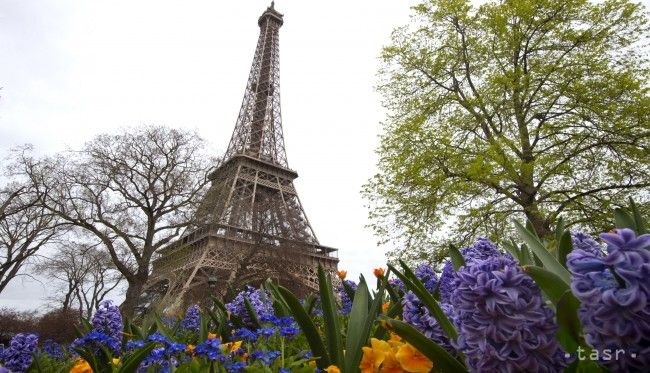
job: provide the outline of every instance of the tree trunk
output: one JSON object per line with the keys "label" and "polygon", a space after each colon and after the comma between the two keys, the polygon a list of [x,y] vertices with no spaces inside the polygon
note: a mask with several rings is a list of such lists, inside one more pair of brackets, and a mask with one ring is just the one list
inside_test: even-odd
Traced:
{"label": "tree trunk", "polygon": [[136,278],[128,280],[129,285],[127,289],[124,302],[122,303],[120,307],[122,314],[132,320],[136,307],[138,306],[138,302],[143,291],[144,286],[146,282],[146,278],[142,279],[137,277]]}
{"label": "tree trunk", "polygon": [[525,209],[525,215],[532,225],[533,228],[537,234],[541,238],[551,238],[552,232],[550,225],[547,219],[543,217],[537,208],[535,207],[529,209]]}

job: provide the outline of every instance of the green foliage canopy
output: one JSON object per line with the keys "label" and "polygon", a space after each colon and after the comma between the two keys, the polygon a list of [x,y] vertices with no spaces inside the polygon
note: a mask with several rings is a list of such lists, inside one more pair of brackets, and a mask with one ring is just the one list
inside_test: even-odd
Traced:
{"label": "green foliage canopy", "polygon": [[571,225],[598,232],[607,228],[606,216],[616,202],[624,203],[630,195],[647,208],[649,198],[643,189],[650,185],[650,98],[646,81],[650,72],[641,39],[648,35],[647,18],[642,7],[626,0],[608,0],[595,3],[584,0],[541,0],[491,1],[476,7],[466,0],[431,0],[415,6],[411,23],[394,31],[391,44],[383,49],[380,91],[389,112],[379,146],[379,173],[364,186],[364,194],[370,202],[372,225],[381,238],[408,249],[441,247],[450,236],[461,243],[483,234],[499,240],[510,228],[510,218],[528,218],[539,236],[548,236],[560,215]]}

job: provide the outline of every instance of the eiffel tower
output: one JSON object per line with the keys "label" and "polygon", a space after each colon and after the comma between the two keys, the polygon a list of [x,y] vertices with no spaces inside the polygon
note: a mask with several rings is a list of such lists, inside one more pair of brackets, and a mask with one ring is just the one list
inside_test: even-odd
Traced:
{"label": "eiffel tower", "polygon": [[233,293],[245,285],[256,285],[269,278],[301,295],[318,290],[317,269],[319,264],[332,273],[337,269],[337,250],[320,244],[307,218],[293,183],[299,175],[288,166],[281,123],[279,72],[279,30],[283,23],[283,15],[276,11],[272,2],[258,20],[260,33],[242,104],[230,142],[222,161],[210,176],[211,186],[197,212],[197,225],[188,231],[176,242],[162,249],[153,264],[153,270],[141,301],[146,308],[154,303],[165,308],[200,302],[211,294],[222,296]]}

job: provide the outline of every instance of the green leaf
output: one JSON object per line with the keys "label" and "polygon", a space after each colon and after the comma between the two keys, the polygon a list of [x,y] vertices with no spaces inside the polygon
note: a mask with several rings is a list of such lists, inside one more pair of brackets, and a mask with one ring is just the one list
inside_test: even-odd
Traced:
{"label": "green leaf", "polygon": [[221,311],[216,312],[208,308],[205,309],[205,310],[210,318],[211,318],[216,327],[218,328],[224,321],[221,316]]}
{"label": "green leaf", "polygon": [[465,261],[461,253],[455,245],[451,244],[449,246],[449,255],[453,266],[455,271],[458,271],[461,267],[465,266]]}
{"label": "green leaf", "polygon": [[249,299],[245,295],[244,300],[245,306],[248,314],[252,323],[255,327],[257,329],[261,328],[262,326],[259,320],[258,316]]}
{"label": "green leaf", "polygon": [[557,224],[556,223],[555,238],[556,242],[560,242],[562,237],[565,232],[565,223],[563,218],[559,217]]}
{"label": "green leaf", "polygon": [[384,282],[384,286],[390,297],[392,302],[400,302],[401,298],[390,283],[388,283],[388,276],[386,276],[381,280]]}
{"label": "green leaf", "polygon": [[39,357],[35,351],[33,354],[32,352],[32,361],[31,363],[25,371],[25,373],[33,372],[35,371],[39,373],[43,373],[44,372],[41,366]]}
{"label": "green leaf", "polygon": [[150,342],[138,350],[123,361],[118,372],[121,373],[134,373],[137,369],[140,364],[156,346],[156,342]]}
{"label": "green leaf", "polygon": [[634,220],[626,211],[621,208],[616,208],[614,211],[615,226],[620,229],[627,228],[634,230],[636,230],[636,225]]}
{"label": "green leaf", "polygon": [[319,288],[325,326],[326,337],[331,363],[339,367],[343,367],[343,346],[341,328],[339,324],[338,309],[333,293],[330,275],[326,274],[323,268],[319,265],[318,270]]}
{"label": "green leaf", "polygon": [[434,363],[434,368],[436,371],[452,373],[461,372],[468,372],[468,369],[445,350],[430,339],[425,336],[413,327],[405,322],[384,317],[381,317],[382,322],[391,330],[413,346]]}
{"label": "green leaf", "polygon": [[228,313],[222,301],[214,296],[211,296],[213,303],[224,315],[227,315]]}
{"label": "green leaf", "polygon": [[564,342],[563,346],[567,352],[575,352],[578,345],[590,349],[586,344],[582,336],[582,325],[578,316],[578,310],[581,302],[574,296],[570,290],[566,290],[564,294],[558,299],[556,310],[556,317],[559,328],[559,342]]}
{"label": "green leaf", "polygon": [[553,304],[557,305],[559,301],[566,291],[570,290],[569,286],[562,281],[557,275],[541,267],[533,266],[527,265],[529,266],[522,266],[522,270],[532,278]]}
{"label": "green leaf", "polygon": [[106,369],[102,369],[103,367],[99,365],[97,360],[94,355],[94,354],[84,349],[76,348],[72,349],[82,358],[89,364],[93,371],[98,373],[106,371],[104,370]]}
{"label": "green leaf", "polygon": [[305,308],[305,310],[308,314],[312,314],[313,311],[316,306],[317,297],[313,294],[309,294],[308,296],[304,298],[303,308]]}
{"label": "green leaf", "polygon": [[514,222],[515,226],[520,236],[526,243],[542,263],[544,268],[552,272],[560,278],[565,284],[570,285],[570,275],[567,269],[550,253],[547,250],[535,235],[517,222]]}
{"label": "green leaf", "polygon": [[90,332],[93,328],[92,324],[88,321],[88,319],[82,317],[81,320],[82,325],[84,329],[83,330],[85,333],[86,334]]}
{"label": "green leaf", "polygon": [[136,339],[145,340],[146,338],[141,329],[136,325],[132,323],[130,324],[131,332],[131,333],[135,335],[138,338]]}
{"label": "green leaf", "polygon": [[635,232],[639,235],[648,233],[648,230],[645,221],[641,215],[638,209],[636,204],[632,198],[630,198],[629,201],[635,224]]}
{"label": "green leaf", "polygon": [[202,341],[206,340],[209,332],[209,326],[210,318],[206,317],[201,312],[199,322],[199,340]]}
{"label": "green leaf", "polygon": [[539,240],[540,238],[536,231],[535,231],[534,227],[530,221],[531,220],[527,220],[526,223],[526,229],[530,232]]}
{"label": "green leaf", "polygon": [[277,316],[284,317],[290,315],[291,313],[288,306],[279,293],[276,285],[268,278],[266,282],[266,287],[268,288],[270,293],[273,300],[273,306]]}
{"label": "green leaf", "polygon": [[557,249],[558,256],[558,260],[566,269],[567,267],[566,261],[568,255],[573,249],[571,237],[571,233],[567,231],[562,234],[560,239],[558,242],[558,251]]}
{"label": "green leaf", "polygon": [[77,325],[73,324],[72,326],[73,326],[75,333],[76,334],[78,338],[80,338],[84,337],[85,333],[82,332]]}
{"label": "green leaf", "polygon": [[520,250],[514,242],[514,241],[511,242],[505,241],[501,244],[511,256],[519,261],[520,265],[525,265],[530,263],[523,261],[521,255]]}
{"label": "green leaf", "polygon": [[358,366],[358,362],[361,358],[361,348],[366,342],[367,336],[364,340],[364,331],[368,317],[368,302],[369,302],[367,285],[365,281],[361,280],[355,293],[353,302],[349,318],[347,333],[345,363],[343,371],[352,372]]}
{"label": "green leaf", "polygon": [[287,289],[279,285],[277,288],[280,295],[286,303],[307,339],[309,345],[314,356],[319,357],[317,361],[317,366],[321,369],[326,369],[330,364],[330,357],[326,350],[322,340],[315,325],[310,317],[306,312],[294,294]]}
{"label": "green leaf", "polygon": [[537,264],[541,267],[541,264],[538,259],[536,262],[537,257],[533,254],[531,254],[530,250],[527,245],[526,246],[525,244],[521,246],[520,251],[520,257],[521,255],[520,263],[533,264]]}
{"label": "green leaf", "polygon": [[159,325],[155,322],[154,322],[150,325],[147,336],[154,334],[158,329],[157,326]]}

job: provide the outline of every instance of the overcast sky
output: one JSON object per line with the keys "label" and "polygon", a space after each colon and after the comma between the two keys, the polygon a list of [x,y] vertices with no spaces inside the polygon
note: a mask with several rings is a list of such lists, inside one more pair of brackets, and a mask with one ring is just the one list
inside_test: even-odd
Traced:
{"label": "overcast sky", "polygon": [[[210,142],[212,153],[221,155],[227,146],[241,102],[258,35],[257,19],[270,2],[265,0],[227,1],[126,1],[0,0],[0,152],[5,153],[12,147],[26,143],[32,143],[38,152],[46,154],[80,146],[97,134],[118,131],[122,127],[156,124],[193,129]],[[359,192],[363,183],[374,173],[376,158],[374,153],[383,113],[379,97],[374,91],[381,47],[387,43],[392,29],[408,22],[410,0],[319,1],[278,0],[275,8],[286,16],[280,35],[282,115],[289,165],[300,174],[295,185],[321,244],[339,248],[340,269],[347,269],[354,278],[361,272],[372,277],[372,268],[384,265],[384,248],[379,248],[367,224],[367,212]],[[0,306],[14,306],[22,309],[38,307],[48,287],[26,279],[15,281],[0,297]]]}

